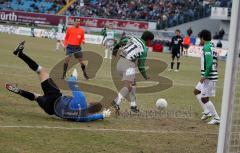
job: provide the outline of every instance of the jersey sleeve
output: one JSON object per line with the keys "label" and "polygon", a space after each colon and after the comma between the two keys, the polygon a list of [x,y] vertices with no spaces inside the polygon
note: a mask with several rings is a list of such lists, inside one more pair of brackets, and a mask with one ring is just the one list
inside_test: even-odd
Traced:
{"label": "jersey sleeve", "polygon": [[208,47],[205,47],[204,49],[205,63],[205,70],[204,77],[208,77],[212,69],[213,61],[213,57],[211,51],[212,50]]}
{"label": "jersey sleeve", "polygon": [[127,41],[128,43],[128,38],[124,38],[120,40],[119,43],[116,44],[113,49],[112,54],[112,55],[116,55],[118,51],[119,48],[125,45],[126,45]]}
{"label": "jersey sleeve", "polygon": [[80,122],[88,122],[97,120],[101,120],[105,118],[104,117],[103,114],[91,114],[93,115],[89,115],[85,117],[79,117],[75,119],[75,121]]}
{"label": "jersey sleeve", "polygon": [[81,43],[85,43],[85,32],[83,28],[82,30]]}
{"label": "jersey sleeve", "polygon": [[69,33],[70,29],[67,29],[64,41],[64,46],[67,46],[68,45]]}
{"label": "jersey sleeve", "polygon": [[145,64],[147,56],[147,51],[145,50],[143,54],[142,54],[138,60],[138,68],[140,72],[145,79],[147,79],[146,69],[145,68]]}

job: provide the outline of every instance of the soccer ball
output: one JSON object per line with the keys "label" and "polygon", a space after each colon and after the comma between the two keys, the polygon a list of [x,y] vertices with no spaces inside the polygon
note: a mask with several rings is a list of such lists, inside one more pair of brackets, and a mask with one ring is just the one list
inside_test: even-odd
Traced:
{"label": "soccer ball", "polygon": [[158,109],[162,109],[166,108],[168,104],[167,105],[167,101],[163,98],[161,98],[156,101],[156,106]]}

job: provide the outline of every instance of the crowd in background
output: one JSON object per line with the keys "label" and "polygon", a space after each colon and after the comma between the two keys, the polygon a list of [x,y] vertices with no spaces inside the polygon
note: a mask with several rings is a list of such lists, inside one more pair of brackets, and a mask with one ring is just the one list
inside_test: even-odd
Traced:
{"label": "crowd in background", "polygon": [[[66,15],[72,16],[95,17],[110,18],[125,19],[134,20],[153,21],[157,22],[157,29],[163,29],[205,17],[210,16],[211,10],[211,6],[226,7],[231,7],[231,1],[227,0],[78,0],[70,6],[65,12]],[[0,9],[4,9],[4,7],[11,10],[19,10],[32,12],[45,13],[49,13],[53,14],[59,11],[69,0],[0,0]]]}

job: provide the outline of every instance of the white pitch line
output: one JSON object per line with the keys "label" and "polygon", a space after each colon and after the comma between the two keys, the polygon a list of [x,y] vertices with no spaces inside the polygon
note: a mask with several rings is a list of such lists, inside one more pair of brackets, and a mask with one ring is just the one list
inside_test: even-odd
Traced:
{"label": "white pitch line", "polygon": [[204,134],[216,135],[219,133],[211,133],[195,131],[196,132],[181,131],[177,131],[161,130],[143,130],[125,129],[112,129],[98,128],[100,129],[94,128],[83,128],[79,127],[73,128],[75,127],[70,127],[52,126],[0,126],[0,128],[21,128],[38,129],[51,129],[68,130],[76,130],[93,131],[102,131],[107,132],[105,131],[116,132],[125,132],[142,133],[147,133],[152,134],[150,133],[165,134],[197,134],[195,133]]}

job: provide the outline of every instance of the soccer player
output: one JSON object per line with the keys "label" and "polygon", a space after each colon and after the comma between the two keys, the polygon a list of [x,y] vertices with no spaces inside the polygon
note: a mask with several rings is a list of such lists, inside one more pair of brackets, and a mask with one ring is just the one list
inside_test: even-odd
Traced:
{"label": "soccer player", "polygon": [[130,99],[131,103],[131,111],[136,113],[140,111],[137,107],[136,102],[136,90],[135,73],[136,75],[135,68],[137,63],[137,65],[139,70],[142,75],[146,80],[149,79],[149,78],[146,73],[145,67],[145,63],[147,55],[147,49],[146,44],[154,39],[154,37],[153,33],[149,31],[145,31],[142,35],[141,38],[134,37],[126,38],[122,39],[118,44],[117,43],[113,50],[113,56],[116,56],[119,50],[119,53],[120,57],[117,66],[117,71],[122,78],[123,84],[124,82],[124,87],[121,89],[116,98],[112,103],[112,105],[115,109],[117,113],[119,112],[120,108],[120,104],[123,98],[125,98],[129,94]]}
{"label": "soccer player", "polygon": [[101,32],[102,37],[103,35],[102,43],[101,43],[103,46],[103,43],[107,35],[107,27],[105,25]]}
{"label": "soccer player", "polygon": [[63,68],[63,72],[62,79],[64,79],[66,75],[68,67],[68,64],[73,53],[74,55],[74,57],[78,60],[81,65],[81,67],[83,72],[84,78],[88,80],[89,78],[86,71],[86,67],[84,63],[83,62],[83,55],[81,50],[81,46],[84,42],[84,28],[83,30],[80,26],[80,20],[78,19],[76,19],[73,27],[69,27],[67,30],[65,37],[64,44],[66,47],[66,53],[65,62]]}
{"label": "soccer player", "polygon": [[94,111],[90,109],[97,109],[100,111],[102,107],[100,102],[93,106],[88,106],[84,93],[80,89],[76,83],[77,78],[77,74],[76,69],[73,73],[72,76],[68,78],[68,85],[72,92],[72,97],[68,96],[64,96],[60,91],[57,86],[49,76],[49,74],[46,69],[45,69],[39,65],[33,60],[23,52],[25,41],[21,42],[13,53],[25,62],[29,67],[31,69],[37,73],[41,82],[41,86],[44,93],[44,95],[40,95],[21,89],[17,87],[12,84],[6,84],[6,88],[10,91],[21,96],[26,98],[32,101],[36,101],[39,105],[47,114],[51,115],[55,115],[61,118],[73,121],[82,122],[92,121],[102,119],[109,117],[111,113],[110,110],[104,110],[102,114],[89,114]]}
{"label": "soccer player", "polygon": [[57,37],[56,51],[59,51],[60,47],[60,46],[64,47],[64,42],[63,44],[64,38],[64,34],[66,31],[65,30],[65,26],[62,19],[61,21],[60,19],[59,25],[58,23],[57,34],[56,39]]}
{"label": "soccer player", "polygon": [[181,33],[179,29],[178,28],[175,32],[176,35],[174,37],[173,36],[169,47],[169,51],[170,50],[172,54],[172,58],[171,67],[170,71],[173,70],[175,61],[175,58],[177,58],[177,69],[174,71],[178,72],[180,67],[180,57],[181,51],[183,48],[182,41],[183,43],[183,38],[181,37]]}
{"label": "soccer player", "polygon": [[105,57],[103,58],[107,58],[112,59],[112,51],[116,42],[116,40],[111,38],[107,38],[104,42],[104,45],[106,49],[105,50]]}
{"label": "soccer player", "polygon": [[201,119],[203,120],[207,120],[209,118],[213,117],[211,121],[207,123],[211,125],[212,125],[221,123],[220,122],[220,118],[214,107],[213,103],[211,102],[209,98],[211,97],[215,97],[216,86],[216,82],[218,81],[217,60],[218,60],[217,53],[213,44],[211,41],[211,35],[210,31],[206,30],[203,30],[199,33],[200,43],[203,47],[201,61],[201,76],[202,76],[194,91],[194,93],[203,109],[203,115]]}

